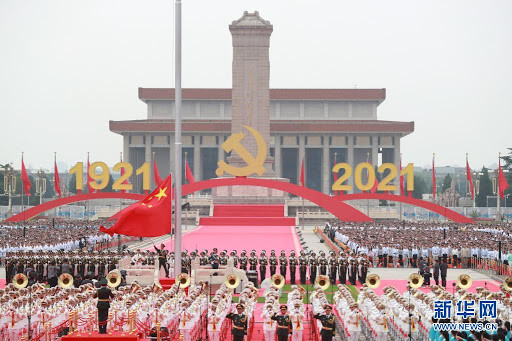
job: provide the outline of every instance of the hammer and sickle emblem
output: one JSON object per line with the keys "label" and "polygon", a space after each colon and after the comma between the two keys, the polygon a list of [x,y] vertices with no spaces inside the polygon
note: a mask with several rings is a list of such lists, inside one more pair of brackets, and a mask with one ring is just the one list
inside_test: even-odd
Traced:
{"label": "hammer and sickle emblem", "polygon": [[222,160],[218,162],[218,167],[216,171],[216,176],[222,176],[224,172],[236,176],[247,176],[255,173],[261,176],[265,171],[263,165],[266,158],[266,153],[267,147],[263,137],[258,131],[248,126],[244,126],[255,138],[258,148],[257,156],[255,158],[240,142],[245,137],[245,133],[236,133],[231,135],[221,146],[227,153],[234,151],[247,163],[247,167],[236,167],[229,165]]}

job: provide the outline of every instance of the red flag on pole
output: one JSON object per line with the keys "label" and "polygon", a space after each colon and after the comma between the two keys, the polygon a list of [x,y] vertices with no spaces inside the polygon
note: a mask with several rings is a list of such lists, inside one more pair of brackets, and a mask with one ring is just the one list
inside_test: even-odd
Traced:
{"label": "red flag on pole", "polygon": [[30,180],[26,171],[23,158],[23,153],[22,156],[21,175],[21,181],[22,179],[24,191],[27,196],[31,196],[30,193],[31,185]]}
{"label": "red flag on pole", "polygon": [[304,157],[303,157],[301,165],[300,177],[299,178],[300,185],[304,187],[305,185],[305,181],[304,164]]}
{"label": "red flag on pole", "polygon": [[195,181],[195,180],[192,172],[187,160],[185,160],[185,168],[186,180],[190,183],[196,182]]}
{"label": "red flag on pole", "polygon": [[107,229],[103,226],[100,227],[100,231],[112,235],[116,234],[139,237],[155,237],[164,235],[171,232],[171,203],[172,199],[171,194],[171,175],[169,175],[149,196],[125,209],[119,217],[117,221],[111,228]]}
{"label": "red flag on pole", "polygon": [[500,199],[501,198],[504,198],[504,194],[505,190],[509,188],[509,184],[508,184],[501,167],[501,156],[499,159],[499,168],[498,183],[499,189],[498,187]]}
{"label": "red flag on pole", "polygon": [[87,167],[87,185],[88,193],[90,194],[94,192],[94,190],[91,186],[90,183],[94,181],[90,175],[89,171],[90,167],[89,158],[89,154],[88,152]]}
{"label": "red flag on pole", "polygon": [[154,181],[157,186],[159,186],[163,181],[160,176],[159,174],[158,167],[156,161],[156,159],[154,159],[153,162],[154,177]]}
{"label": "red flag on pole", "polygon": [[432,165],[432,174],[433,192],[433,198],[435,201],[436,193],[436,186],[435,169],[435,153],[433,154]]}
{"label": "red flag on pole", "polygon": [[60,179],[56,162],[56,155],[55,153],[54,168],[54,189],[55,191],[58,195],[60,197],[62,196],[60,186]]}
{"label": "red flag on pole", "polygon": [[466,168],[467,175],[467,179],[469,182],[471,194],[472,199],[474,199],[474,197],[475,193],[473,184],[472,179],[471,170],[468,161],[468,157],[466,153],[466,157],[467,169]]}
{"label": "red flag on pole", "polygon": [[399,167],[400,171],[400,176],[399,180],[400,184],[400,195],[403,196],[405,195],[404,186],[404,177],[401,173],[402,172],[401,153],[400,156],[400,162]]}

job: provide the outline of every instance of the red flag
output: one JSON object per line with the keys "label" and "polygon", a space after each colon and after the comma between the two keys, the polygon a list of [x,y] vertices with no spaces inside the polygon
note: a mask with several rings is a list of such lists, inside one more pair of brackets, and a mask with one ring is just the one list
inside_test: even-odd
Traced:
{"label": "red flag", "polygon": [[159,186],[163,181],[160,176],[159,173],[157,164],[155,159],[152,161],[154,162],[153,166],[154,174],[154,181],[157,186]]}
{"label": "red flag", "polygon": [[60,179],[56,162],[56,158],[54,161],[54,189],[57,194],[58,192],[58,196],[60,197],[62,196],[60,186]]}
{"label": "red flag", "polygon": [[501,160],[499,157],[499,173],[498,178],[499,194],[500,198],[504,198],[504,194],[505,190],[509,188],[509,184],[508,184],[501,167]]}
{"label": "red flag", "polygon": [[304,157],[302,160],[300,175],[299,181],[301,186],[305,186],[305,182],[304,165]]}
{"label": "red flag", "polygon": [[433,192],[433,198],[435,201],[436,193],[436,185],[435,170],[435,166],[434,162],[435,154],[433,154],[432,165],[432,174]]}
{"label": "red flag", "polygon": [[139,237],[155,237],[164,235],[171,232],[171,176],[169,175],[149,196],[125,209],[119,217],[117,221],[111,228],[107,229],[103,226],[100,227],[100,231],[112,235],[116,234]]}
{"label": "red flag", "polygon": [[400,186],[400,195],[403,196],[405,195],[404,188],[404,177],[401,173],[402,172],[401,155],[400,158],[400,162],[399,166],[400,170],[400,179],[399,178]]}
{"label": "red flag", "polygon": [[187,160],[185,160],[185,166],[186,180],[190,183],[196,182],[195,181],[195,180],[192,172],[188,164]]}
{"label": "red flag", "polygon": [[23,183],[24,191],[27,196],[31,196],[30,193],[31,185],[30,180],[26,171],[23,159],[23,154],[22,156],[21,175],[21,179]]}
{"label": "red flag", "polygon": [[94,181],[90,175],[89,171],[90,165],[89,160],[89,156],[88,154],[87,165],[87,185],[88,193],[90,194],[94,192],[94,190],[91,186],[90,183]]}
{"label": "red flag", "polygon": [[474,197],[475,193],[473,184],[472,179],[471,170],[468,161],[467,155],[466,154],[466,159],[467,167],[466,172],[467,170],[467,179],[469,182],[471,194],[472,199],[474,199]]}

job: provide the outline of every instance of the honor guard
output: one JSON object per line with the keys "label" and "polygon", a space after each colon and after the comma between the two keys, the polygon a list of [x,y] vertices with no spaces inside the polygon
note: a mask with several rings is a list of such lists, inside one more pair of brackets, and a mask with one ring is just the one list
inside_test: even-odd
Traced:
{"label": "honor guard", "polygon": [[200,254],[200,266],[204,266],[208,264],[209,263],[208,258],[205,251],[202,251]]}
{"label": "honor guard", "polygon": [[295,255],[295,251],[292,250],[289,257],[289,261],[290,277],[291,283],[292,285],[296,284],[295,282],[296,272],[296,268],[298,264],[298,260],[296,256]]}
{"label": "honor guard", "polygon": [[281,253],[280,258],[279,256],[280,273],[285,279],[287,270],[288,260],[287,258],[284,250],[282,250]]}
{"label": "honor guard", "polygon": [[277,335],[278,341],[287,341],[289,335],[293,333],[291,319],[287,311],[287,306],[283,304],[280,307],[280,314],[275,313],[272,317],[272,321],[273,320],[277,321]]}
{"label": "honor guard", "polygon": [[330,283],[335,284],[337,279],[336,274],[337,276],[338,264],[336,254],[334,251],[330,251],[330,255],[328,260],[329,268],[329,273]]}
{"label": "honor guard", "polygon": [[261,283],[266,277],[266,269],[268,262],[268,261],[265,250],[263,250],[260,255],[259,261],[260,269],[260,276]]}
{"label": "honor guard", "polygon": [[240,269],[247,271],[248,258],[245,250],[243,250],[240,255],[239,262],[240,265]]}
{"label": "honor guard", "polygon": [[256,252],[253,250],[250,255],[249,259],[248,260],[250,266],[250,270],[252,271],[256,271],[257,270],[258,260],[257,255],[256,257]]}
{"label": "honor guard", "polygon": [[219,261],[219,265],[224,266],[228,265],[227,264],[227,260],[228,260],[227,256],[227,252],[223,251],[220,254]]}
{"label": "honor guard", "polygon": [[367,273],[368,275],[369,261],[365,258],[364,257],[361,261],[360,280],[360,282],[364,284],[366,281]]}
{"label": "honor guard", "polygon": [[306,279],[307,269],[309,264],[308,257],[306,256],[304,251],[300,251],[300,255],[298,260],[299,262],[300,281],[302,285],[305,285],[306,283]]}
{"label": "honor guard", "polygon": [[229,313],[225,316],[232,320],[233,324],[232,333],[233,337],[233,341],[243,341],[246,334],[247,334],[247,330],[248,324],[247,317],[244,313],[244,306],[241,304],[236,305],[237,313]]}
{"label": "honor guard", "polygon": [[322,251],[318,260],[318,262],[320,266],[320,275],[327,275],[327,272],[328,262],[324,252]]}
{"label": "honor guard", "polygon": [[114,296],[110,288],[107,287],[107,280],[103,277],[100,282],[101,288],[94,294],[93,298],[98,298],[97,306],[98,312],[98,318],[99,334],[107,334],[107,326],[108,314],[110,306],[110,301]]}
{"label": "honor guard", "polygon": [[316,258],[316,254],[314,252],[310,255],[312,256],[309,258],[310,280],[310,284],[314,284],[316,279],[317,273],[317,267],[318,263]]}
{"label": "honor guard", "polygon": [[276,269],[278,264],[278,260],[275,254],[275,250],[271,250],[271,254],[269,258],[270,270],[270,276],[272,276],[276,273]]}
{"label": "honor guard", "polygon": [[349,262],[349,266],[348,271],[349,280],[350,284],[354,285],[356,284],[358,269],[358,265],[355,258],[351,258]]}
{"label": "honor guard", "polygon": [[238,266],[239,258],[237,254],[236,250],[234,250],[230,253],[230,257],[233,257],[234,267],[237,268]]}
{"label": "honor guard", "polygon": [[340,284],[346,284],[348,266],[346,256],[345,258],[344,254],[340,254],[340,255],[338,258],[338,274],[340,282]]}
{"label": "honor guard", "polygon": [[316,314],[312,317],[321,321],[322,327],[320,333],[322,337],[322,341],[331,341],[334,336],[335,332],[335,318],[333,314],[332,316],[332,308],[328,305],[324,307],[325,315]]}

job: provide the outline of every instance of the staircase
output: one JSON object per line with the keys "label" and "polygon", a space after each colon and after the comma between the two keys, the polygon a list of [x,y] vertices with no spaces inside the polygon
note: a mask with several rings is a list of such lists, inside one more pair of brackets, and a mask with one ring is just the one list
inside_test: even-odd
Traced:
{"label": "staircase", "polygon": [[213,217],[201,217],[200,220],[199,225],[211,225],[224,226],[228,225],[251,226],[290,226],[295,225],[295,218],[289,218],[284,216],[284,205],[215,205],[213,209]]}

